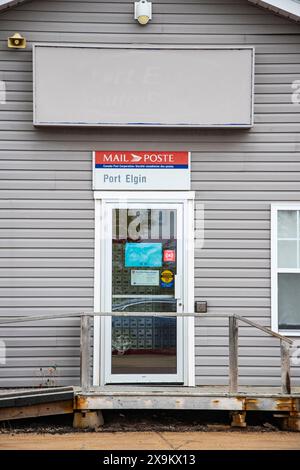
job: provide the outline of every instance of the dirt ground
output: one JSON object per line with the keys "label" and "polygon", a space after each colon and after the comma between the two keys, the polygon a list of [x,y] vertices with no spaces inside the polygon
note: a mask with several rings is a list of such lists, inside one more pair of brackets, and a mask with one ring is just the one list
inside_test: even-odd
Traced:
{"label": "dirt ground", "polygon": [[261,433],[257,432],[230,432],[134,432],[121,433],[104,432],[96,433],[76,433],[60,435],[42,434],[0,434],[0,450],[7,450],[300,450],[300,433],[270,432]]}

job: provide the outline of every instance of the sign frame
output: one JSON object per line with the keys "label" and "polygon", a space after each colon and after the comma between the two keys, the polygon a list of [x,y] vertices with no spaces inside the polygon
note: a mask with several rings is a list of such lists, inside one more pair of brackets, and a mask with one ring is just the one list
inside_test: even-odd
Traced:
{"label": "sign frame", "polygon": [[[144,150],[95,150],[92,154],[92,187],[93,191],[152,191],[161,190],[165,191],[174,190],[187,191],[191,190],[191,151],[179,150],[150,151]],[[156,178],[159,171],[169,171],[165,168],[160,169],[155,169],[155,177],[151,183],[140,183],[136,184],[130,183],[108,183],[106,187],[103,182],[103,185],[97,183],[96,172],[103,171],[96,168],[96,152],[135,153],[143,153],[150,152],[153,154],[169,153],[167,154],[185,153],[187,156],[188,164],[188,168],[180,169],[181,170],[174,169],[168,170],[176,172],[180,171],[185,173],[180,174],[180,178],[179,181],[172,178],[168,179],[166,184],[165,173],[163,178]],[[128,168],[127,171],[134,176],[135,173],[141,174],[141,172],[148,172],[152,169],[144,168],[140,169],[136,168]],[[111,170],[115,172],[120,171],[125,171],[125,169],[117,169],[112,168]],[[185,178],[181,178],[184,174]]]}
{"label": "sign frame", "polygon": [[[157,45],[139,44],[89,44],[67,43],[37,43],[33,43],[33,126],[39,126],[72,127],[106,127],[143,128],[147,127],[152,128],[220,128],[241,128],[250,129],[254,124],[254,78],[255,56],[255,47],[248,45],[211,46],[201,45],[169,45],[161,44]],[[250,81],[249,86],[249,100],[247,104],[247,117],[241,120],[229,117],[219,119],[214,117],[211,121],[206,122],[201,119],[196,123],[192,120],[171,122],[164,121],[160,122],[152,121],[146,122],[133,120],[132,122],[125,119],[121,121],[114,121],[94,119],[86,120],[85,118],[81,119],[57,119],[45,119],[40,116],[39,105],[37,105],[37,98],[39,94],[37,90],[38,79],[37,75],[37,49],[42,48],[66,48],[75,49],[77,48],[95,50],[95,49],[116,50],[142,50],[149,51],[154,50],[163,51],[167,50],[172,51],[230,51],[239,51],[248,50],[252,56],[249,59],[249,77]]]}

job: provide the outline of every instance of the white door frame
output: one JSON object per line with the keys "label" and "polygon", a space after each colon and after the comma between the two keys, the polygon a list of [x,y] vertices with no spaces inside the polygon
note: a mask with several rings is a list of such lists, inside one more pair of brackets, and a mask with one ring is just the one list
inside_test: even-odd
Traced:
{"label": "white door frame", "polygon": [[[101,222],[105,214],[107,203],[121,204],[128,203],[150,204],[160,202],[164,204],[173,203],[181,204],[183,211],[183,264],[182,268],[183,286],[184,312],[194,312],[194,200],[195,194],[191,191],[167,192],[157,191],[153,192],[125,191],[120,192],[110,191],[102,192],[94,191],[95,203],[95,264],[94,287],[94,311],[104,311],[106,302],[105,292],[101,293],[101,282],[102,276],[107,276],[107,266],[102,242],[110,235],[105,233],[106,227]],[[182,323],[182,351],[183,385],[188,386],[195,386],[194,318],[187,317],[178,320],[178,326]],[[105,318],[95,317],[94,324],[94,349],[93,372],[93,386],[104,386],[107,382],[107,369],[100,364],[111,364],[107,359],[104,342],[108,324]],[[163,382],[160,375],[159,382]],[[170,376],[166,379],[170,382]]]}

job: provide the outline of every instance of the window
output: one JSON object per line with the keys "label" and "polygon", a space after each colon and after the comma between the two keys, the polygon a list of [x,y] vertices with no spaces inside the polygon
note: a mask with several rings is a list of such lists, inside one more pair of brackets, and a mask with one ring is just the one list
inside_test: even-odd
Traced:
{"label": "window", "polygon": [[291,336],[300,336],[300,205],[290,205],[280,204],[272,207],[272,329]]}

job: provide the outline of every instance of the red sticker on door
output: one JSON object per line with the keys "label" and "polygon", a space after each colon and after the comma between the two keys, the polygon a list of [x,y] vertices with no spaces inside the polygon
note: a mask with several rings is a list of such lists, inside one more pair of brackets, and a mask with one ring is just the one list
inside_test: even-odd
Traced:
{"label": "red sticker on door", "polygon": [[176,259],[175,250],[164,250],[163,255],[163,261],[166,262],[175,262]]}

